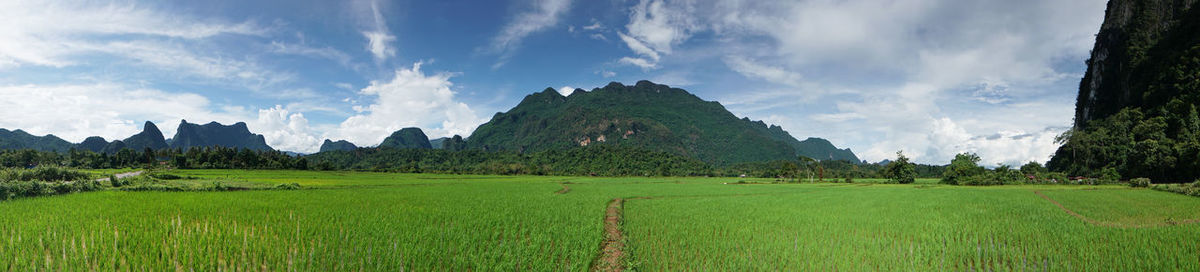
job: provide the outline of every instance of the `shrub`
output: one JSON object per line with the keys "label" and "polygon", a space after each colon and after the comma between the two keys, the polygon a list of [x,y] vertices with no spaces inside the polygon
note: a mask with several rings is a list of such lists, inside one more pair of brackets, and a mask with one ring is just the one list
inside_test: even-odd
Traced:
{"label": "shrub", "polygon": [[853,178],[851,177],[846,177],[844,180],[845,183],[853,183]]}
{"label": "shrub", "polygon": [[231,190],[229,186],[224,185],[224,183],[220,181],[215,181],[212,183],[211,190],[214,191],[224,191]]}
{"label": "shrub", "polygon": [[301,189],[301,186],[297,183],[286,183],[284,184],[280,184],[274,187],[274,189],[279,190],[297,190]]}
{"label": "shrub", "polygon": [[183,177],[177,175],[165,173],[155,173],[150,175],[152,177],[157,179],[166,180],[173,180],[182,179]]}
{"label": "shrub", "polygon": [[1151,180],[1147,178],[1133,178],[1135,179],[1130,179],[1128,183],[1130,187],[1149,187],[1151,183]]}
{"label": "shrub", "polygon": [[100,188],[99,182],[92,180],[89,174],[78,171],[54,167],[41,167],[32,169],[25,169],[13,168],[0,170],[0,200],[6,200],[21,197],[32,197],[71,193],[96,190]]}
{"label": "shrub", "polygon": [[124,185],[126,184],[124,183],[123,183],[121,179],[118,178],[114,175],[110,175],[108,179],[112,187],[120,187]]}
{"label": "shrub", "polygon": [[1177,193],[1192,196],[1200,196],[1200,182],[1195,182],[1190,184],[1160,184],[1154,185],[1150,188],[1156,190]]}
{"label": "shrub", "polygon": [[1100,183],[1109,184],[1118,183],[1121,178],[1120,174],[1118,172],[1115,168],[1109,167],[1105,167],[1107,168],[1102,169],[1100,175]]}

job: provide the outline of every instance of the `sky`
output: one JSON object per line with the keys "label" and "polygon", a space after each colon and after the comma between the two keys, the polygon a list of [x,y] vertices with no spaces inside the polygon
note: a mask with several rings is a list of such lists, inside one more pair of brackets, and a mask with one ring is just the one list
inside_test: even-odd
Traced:
{"label": "sky", "polygon": [[1078,85],[1106,7],[1104,0],[727,0],[693,1],[686,0],[336,1],[283,0],[129,1],[0,1],[0,128],[21,129],[36,135],[52,134],[76,143],[93,134],[113,141],[140,132],[145,121],[153,121],[171,138],[178,123],[245,122],[278,150],[314,153],[324,139],[347,140],[359,146],[375,146],[393,131],[416,125],[431,137],[466,136],[496,113],[511,109],[526,95],[548,88],[589,90],[615,81],[630,85],[641,79],[685,89],[706,100],[718,101],[736,115],[779,125],[797,138],[822,137],[870,162],[894,158],[898,149],[918,163],[945,164],[957,153],[977,152],[985,165],[1045,162],[1057,147],[1053,138],[1071,126]]}

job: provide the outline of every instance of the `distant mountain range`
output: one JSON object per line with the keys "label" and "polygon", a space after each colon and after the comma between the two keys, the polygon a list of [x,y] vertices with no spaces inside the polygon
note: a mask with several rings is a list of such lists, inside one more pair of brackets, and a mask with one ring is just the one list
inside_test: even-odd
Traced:
{"label": "distant mountain range", "polygon": [[265,139],[262,135],[250,133],[245,123],[240,122],[233,125],[227,126],[214,122],[203,125],[189,123],[184,120],[179,125],[176,135],[173,139],[165,139],[162,133],[154,123],[149,121],[144,124],[143,131],[122,140],[116,140],[109,142],[102,138],[94,136],[86,138],[82,143],[74,144],[61,139],[53,135],[39,136],[34,136],[19,130],[11,131],[0,129],[0,149],[32,149],[44,151],[66,152],[73,148],[101,153],[107,153],[111,154],[126,148],[134,150],[175,148],[186,150],[195,147],[204,147],[219,146],[233,148],[243,148],[262,151],[274,150],[265,143]]}
{"label": "distant mountain range", "polygon": [[46,151],[64,152],[69,150],[73,145],[66,141],[53,135],[39,136],[32,135],[20,129],[12,131],[4,129],[0,129],[0,149],[24,149],[28,148]]}
{"label": "distant mountain range", "polygon": [[[459,149],[475,149],[495,151],[532,152],[592,145],[619,145],[671,153],[695,158],[712,164],[729,164],[745,162],[792,159],[803,156],[821,160],[842,160],[857,163],[861,162],[850,149],[840,149],[822,138],[810,138],[800,141],[778,126],[735,116],[718,102],[706,101],[684,90],[640,80],[635,85],[629,86],[614,82],[591,91],[577,89],[568,97],[551,88],[526,96],[517,106],[506,112],[498,113],[488,122],[478,127],[468,139],[458,136],[430,140],[420,128],[411,127],[398,130],[373,148]],[[199,125],[182,120],[173,139],[167,139],[153,122],[145,122],[143,131],[125,139],[109,142],[99,137],[90,137],[77,144],[68,142],[52,135],[34,136],[20,130],[12,131],[0,129],[0,149],[31,149],[64,152],[73,148],[111,154],[124,148],[136,150],[174,148],[185,150],[195,147],[217,146],[265,151],[273,150],[262,135],[252,133],[244,122],[224,125],[215,122]],[[356,150],[360,147],[344,140],[327,140],[320,147],[320,152]]]}

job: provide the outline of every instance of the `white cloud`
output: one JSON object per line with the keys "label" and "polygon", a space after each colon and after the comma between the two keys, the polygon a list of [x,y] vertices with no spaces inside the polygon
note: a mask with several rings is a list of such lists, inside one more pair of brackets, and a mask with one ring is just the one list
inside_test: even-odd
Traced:
{"label": "white cloud", "polygon": [[122,41],[87,46],[93,51],[119,56],[132,62],[131,64],[150,67],[172,72],[176,75],[184,75],[208,79],[229,80],[237,80],[238,84],[246,85],[254,89],[261,89],[262,87],[274,85],[295,79],[295,75],[285,72],[278,72],[265,68],[254,62],[218,56],[197,55],[193,50],[174,45],[147,41]]}
{"label": "white cloud", "polygon": [[737,72],[748,77],[765,80],[773,83],[780,84],[792,87],[802,86],[803,78],[800,74],[785,70],[782,68],[752,62],[742,57],[731,56],[724,59],[725,63],[732,69]]}
{"label": "white cloud", "polygon": [[189,93],[169,93],[158,90],[132,87],[109,83],[41,85],[28,84],[0,86],[0,123],[0,127],[25,130],[36,135],[52,133],[68,141],[79,142],[89,136],[101,136],[108,140],[122,139],[141,131],[143,122],[147,120],[155,122],[168,138],[174,134],[175,126],[181,119],[208,120],[231,123],[244,120],[247,114],[234,108],[221,111],[212,111],[210,101],[203,96]]}
{"label": "white cloud", "polygon": [[654,69],[658,65],[653,61],[641,58],[624,57],[618,60],[619,63],[624,64],[632,65],[640,67],[644,70]]}
{"label": "white cloud", "polygon": [[593,24],[581,27],[583,28],[581,29],[588,30],[592,30],[592,31],[596,30],[600,30],[604,28],[603,24],[600,23],[600,22],[593,18],[592,20]]}
{"label": "white cloud", "polygon": [[253,133],[262,134],[269,145],[278,150],[306,153],[316,153],[323,139],[316,137],[303,113],[293,113],[281,106],[277,105],[272,108],[258,110],[258,119],[248,124]]}
{"label": "white cloud", "polygon": [[365,31],[361,33],[368,39],[367,49],[374,56],[377,61],[381,61],[393,56],[396,54],[395,48],[390,45],[392,43],[396,40],[396,37],[385,31]]}
{"label": "white cloud", "polygon": [[336,139],[345,139],[361,146],[377,145],[391,133],[405,127],[421,127],[429,137],[433,138],[457,135],[468,136],[480,124],[486,121],[476,115],[474,111],[464,103],[457,101],[455,94],[450,88],[453,84],[450,80],[452,73],[441,73],[426,75],[420,69],[422,64],[418,62],[410,69],[396,69],[395,77],[389,81],[373,81],[366,87],[361,90],[359,94],[376,97],[375,103],[365,106],[355,106],[360,113],[348,118],[336,129],[327,134],[325,138]]}
{"label": "white cloud", "polygon": [[382,61],[387,59],[396,55],[396,48],[390,44],[396,41],[396,37],[390,33],[389,29],[380,9],[380,4],[378,0],[367,0],[366,4],[370,14],[366,15],[372,20],[369,23],[371,29],[360,32],[367,40],[366,50],[372,54],[376,61]]}
{"label": "white cloud", "polygon": [[193,18],[123,4],[73,1],[56,1],[52,2],[17,0],[0,2],[0,40],[4,41],[0,45],[0,68],[27,65],[61,67],[79,64],[76,56],[105,45],[88,40],[103,37],[126,37],[137,39],[157,37],[193,40],[228,34],[247,35],[264,35],[268,30],[250,22],[233,24]]}
{"label": "white cloud", "polygon": [[625,42],[628,47],[636,53],[645,56],[650,59],[648,61],[656,62],[660,59],[660,55],[654,50],[635,38],[634,38],[623,33],[618,33],[618,36]]}
{"label": "white cloud", "polygon": [[1071,117],[1070,90],[1078,78],[1078,66],[1065,67],[1064,62],[1077,66],[1086,58],[1103,15],[1105,2],[1082,0],[1054,1],[921,0],[803,1],[697,1],[643,0],[633,7],[626,33],[620,34],[626,46],[637,55],[617,61],[649,69],[675,66],[659,64],[673,61],[691,65],[707,56],[718,59],[730,69],[750,79],[752,84],[740,84],[745,91],[727,94],[736,111],[750,115],[779,114],[807,116],[784,126],[797,135],[821,136],[848,143],[865,159],[876,161],[892,157],[901,148],[920,162],[945,163],[957,152],[979,152],[986,163],[1046,160],[1053,151],[1053,127],[1069,126]]}
{"label": "white cloud", "polygon": [[560,94],[564,96],[568,96],[573,93],[576,89],[576,87],[572,87],[568,85],[569,86],[564,86],[557,89],[557,90]]}
{"label": "white cloud", "polygon": [[520,45],[522,40],[529,35],[544,30],[557,24],[562,16],[569,10],[571,4],[571,0],[531,0],[530,9],[524,12],[518,14],[507,24],[502,29],[492,40],[489,52],[501,54],[500,61],[492,68],[498,68],[504,64],[513,53]]}
{"label": "white cloud", "polygon": [[314,58],[321,58],[331,60],[347,67],[351,66],[351,57],[347,54],[341,51],[331,47],[312,47],[302,44],[291,44],[278,41],[272,41],[268,50],[273,53],[278,54],[299,55]]}
{"label": "white cloud", "polygon": [[622,41],[635,53],[645,58],[634,58],[626,57],[621,59],[620,63],[638,66],[644,69],[652,69],[657,67],[657,62],[661,59],[661,55],[670,55],[674,46],[686,40],[696,31],[700,30],[700,25],[696,23],[694,16],[695,10],[693,1],[678,1],[642,0],[631,10],[630,21],[626,26],[627,33],[617,33]]}

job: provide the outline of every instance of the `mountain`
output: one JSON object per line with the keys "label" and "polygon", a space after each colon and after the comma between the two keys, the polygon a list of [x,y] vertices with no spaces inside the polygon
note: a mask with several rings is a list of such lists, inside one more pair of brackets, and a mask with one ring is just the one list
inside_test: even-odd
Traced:
{"label": "mountain", "polygon": [[717,102],[705,101],[685,90],[640,80],[633,87],[614,82],[591,91],[576,90],[569,96],[563,96],[552,88],[526,96],[518,105],[507,112],[498,113],[488,122],[478,127],[466,141],[468,148],[490,150],[508,150],[526,153],[600,144],[611,144],[637,147],[692,157],[710,163],[721,164],[786,159],[794,159],[801,154],[819,159],[832,157],[858,163],[857,158],[848,150],[839,150],[826,142],[810,141],[806,144],[793,138],[779,127],[737,118]]}
{"label": "mountain", "polygon": [[[1081,82],[1076,104],[1075,127],[1085,128],[1090,121],[1113,115],[1127,107],[1156,107],[1165,105],[1173,98],[1189,97],[1194,99],[1198,88],[1194,72],[1198,64],[1194,58],[1200,49],[1194,47],[1200,37],[1197,22],[1200,18],[1200,11],[1193,7],[1197,0],[1148,1],[1128,0],[1113,0],[1108,3],[1105,19],[1096,38],[1087,69]],[[1184,101],[1195,103],[1196,99]],[[1179,87],[1176,83],[1185,84]]]}
{"label": "mountain", "polygon": [[217,146],[242,149],[242,148],[260,151],[269,151],[273,149],[266,144],[264,136],[252,133],[248,129],[246,123],[240,122],[228,126],[215,122],[211,122],[204,125],[193,124],[182,120],[178,127],[176,134],[172,139],[169,147],[185,150],[195,147],[206,147]]}
{"label": "mountain", "polygon": [[340,140],[335,142],[328,139],[326,139],[320,147],[319,152],[336,151],[343,151],[354,150],[359,148],[352,143],[345,140]]}
{"label": "mountain", "polygon": [[77,149],[86,150],[99,153],[104,151],[105,147],[107,147],[110,143],[101,137],[96,136],[92,136],[87,138],[82,142],[76,145]]}
{"label": "mountain", "polygon": [[[797,152],[800,155],[819,160],[841,160],[856,163],[860,162],[859,158],[849,149],[839,149],[826,139],[810,137],[802,141],[797,140],[779,126],[773,125],[767,126],[763,121],[755,121],[754,124],[756,130],[763,130],[777,140],[785,142],[794,148]],[[751,122],[749,118],[742,118],[746,122]]]}
{"label": "mountain", "polygon": [[111,154],[115,154],[121,150],[127,148],[127,146],[123,141],[119,140],[114,140],[114,141],[107,144],[100,152],[102,153]]}
{"label": "mountain", "polygon": [[71,149],[74,145],[54,135],[36,136],[30,134],[20,129],[12,131],[4,129],[0,129],[0,149],[33,149],[43,151],[65,152]]}
{"label": "mountain", "polygon": [[862,162],[849,148],[843,149],[839,149],[826,139],[810,137],[793,145],[797,151],[801,155],[820,160],[841,160],[856,163]]}
{"label": "mountain", "polygon": [[1099,176],[1103,169],[1115,170],[1124,178],[1148,177],[1157,182],[1189,182],[1200,177],[1200,117],[1197,113],[1197,105],[1200,101],[1200,10],[1196,5],[1199,0],[1113,0],[1108,3],[1104,21],[1099,30],[1084,76],[1080,82],[1073,128],[1061,136],[1063,144],[1046,165],[1052,170],[1068,172],[1073,175]]}
{"label": "mountain", "polygon": [[156,125],[152,122],[148,121],[144,123],[144,128],[142,132],[125,139],[123,143],[125,147],[133,150],[140,151],[146,148],[156,149],[162,149],[168,147],[163,135]]}
{"label": "mountain", "polygon": [[445,137],[440,137],[442,138],[431,139],[430,142],[432,148],[435,149],[443,149],[444,142],[451,138]]}
{"label": "mountain", "polygon": [[432,149],[431,143],[421,129],[413,127],[408,127],[395,132],[385,139],[380,145],[380,147],[401,148]]}
{"label": "mountain", "polygon": [[458,135],[454,135],[453,137],[449,138],[440,138],[444,140],[439,143],[434,145],[436,146],[440,145],[439,149],[443,149],[451,151],[459,151],[464,150],[468,147],[466,141],[462,137]]}

